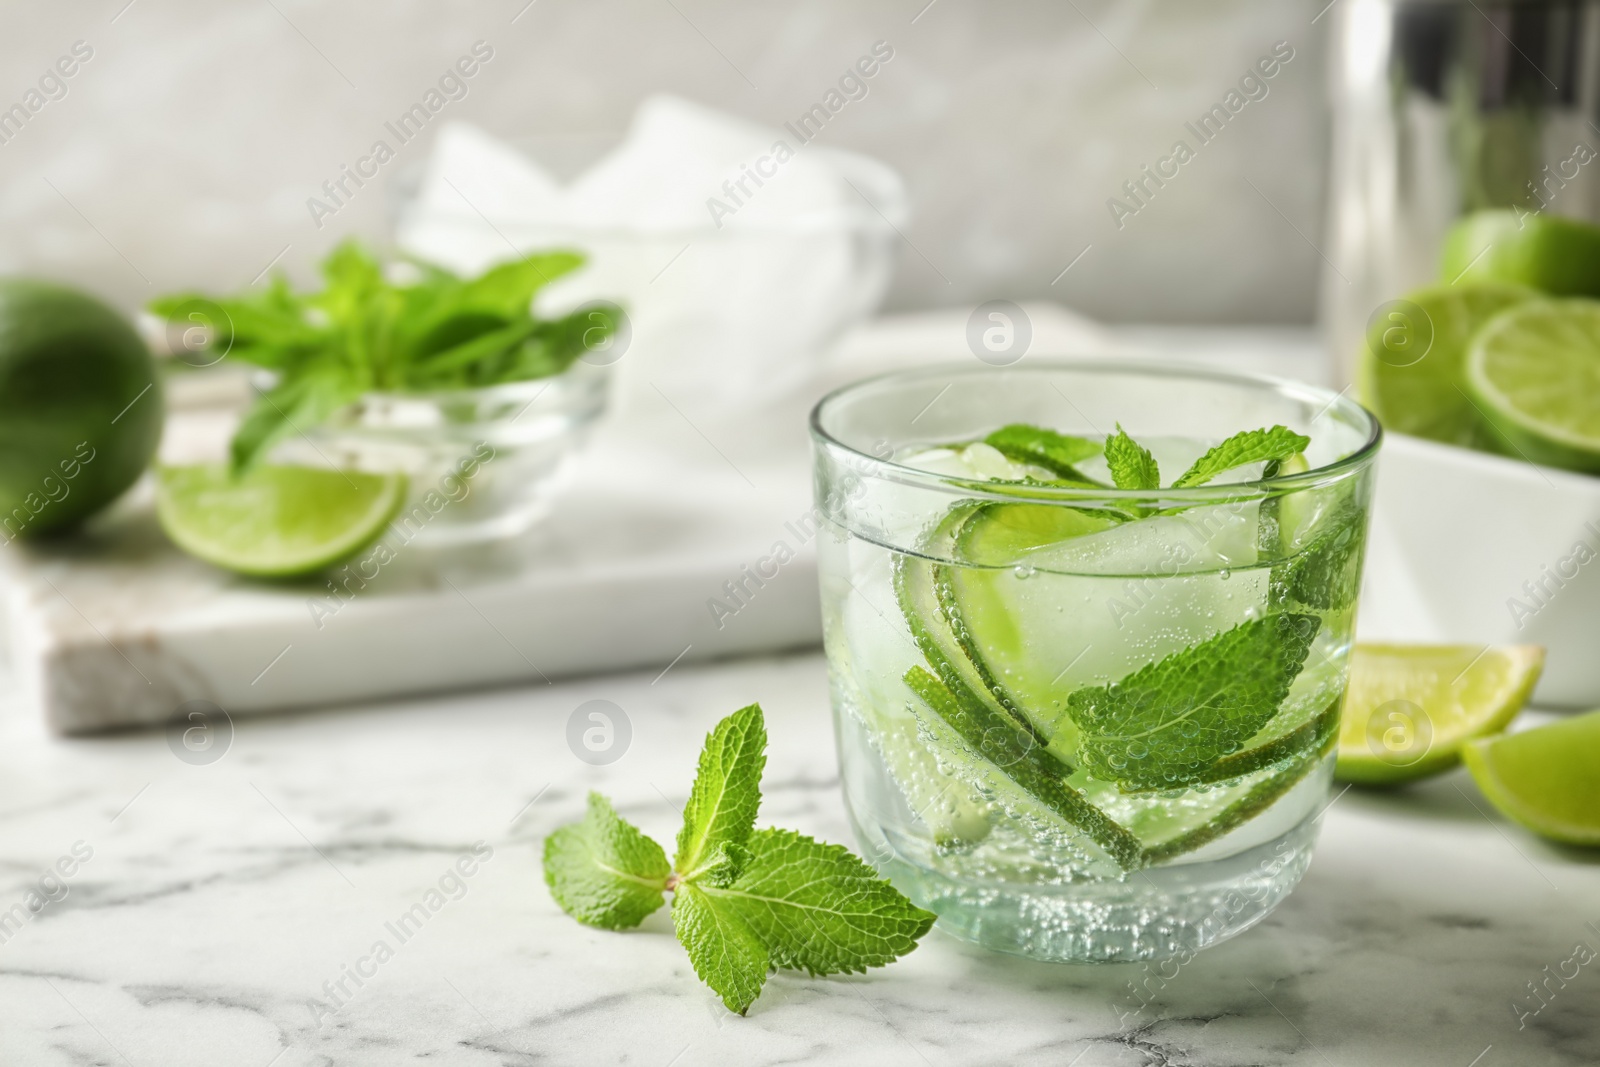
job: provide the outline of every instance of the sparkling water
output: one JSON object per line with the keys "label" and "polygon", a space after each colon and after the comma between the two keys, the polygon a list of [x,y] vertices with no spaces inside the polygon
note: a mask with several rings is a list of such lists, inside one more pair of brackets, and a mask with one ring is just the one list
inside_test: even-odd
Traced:
{"label": "sparkling water", "polygon": [[[1270,911],[1303,875],[1332,772],[1332,750],[1351,637],[1366,502],[1346,485],[1143,513],[1102,521],[1094,505],[1047,512],[1051,505],[943,497],[930,504],[891,484],[874,483],[829,517],[819,544],[826,640],[846,802],[867,856],[952,932],[999,949],[1050,960],[1156,959],[1200,948],[1246,929]],[[1191,651],[1230,632],[1255,632],[1278,621],[1295,628],[1304,661],[1265,724],[1211,746],[1210,733],[1231,723],[1211,706],[1147,707],[1148,728],[1114,742],[1096,760],[1083,750],[1085,698],[1137,689],[1136,673],[1186,654],[1199,671],[1206,654]],[[991,448],[912,451],[899,461],[935,473],[1006,479],[1017,475]],[[911,514],[918,535],[897,547],[851,515]],[[1146,440],[1167,470],[1181,470],[1214,441]],[[1209,666],[1227,676],[1220,701],[1248,690],[1261,658],[1234,657]],[[1173,764],[1170,749],[1200,735],[1210,750],[1187,765]],[[959,726],[964,700],[997,744]],[[1037,786],[1044,772],[1057,775],[1068,796]],[[1058,526],[1071,536],[1039,535]]]}

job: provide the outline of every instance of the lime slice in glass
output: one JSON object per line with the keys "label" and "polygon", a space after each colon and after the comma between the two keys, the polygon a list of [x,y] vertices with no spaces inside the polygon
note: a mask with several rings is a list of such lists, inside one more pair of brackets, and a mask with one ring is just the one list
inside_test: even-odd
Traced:
{"label": "lime slice in glass", "polygon": [[1110,514],[1045,505],[992,503],[977,506],[955,534],[955,556],[973,566],[936,568],[937,589],[943,611],[955,624],[952,631],[968,666],[977,672],[979,684],[1027,722],[1061,759],[1072,760],[1078,732],[1065,713],[1064,698],[1073,686],[1062,684],[1062,672],[1087,642],[1079,637],[1039,628],[1041,614],[1052,623],[1060,605],[1042,602],[1038,612],[1028,611],[1018,600],[1030,594],[1048,599],[1054,589],[1038,589],[1050,581],[1024,582],[1034,565],[1030,557],[1041,548],[1115,527],[1119,520]]}
{"label": "lime slice in glass", "polygon": [[1474,338],[1468,358],[1467,375],[1468,386],[1497,435],[1507,444],[1509,452],[1536,462],[1575,470],[1600,471],[1600,301],[1575,298],[1527,303],[1496,317]]}
{"label": "lime slice in glass", "polygon": [[1342,715],[1336,775],[1342,781],[1389,786],[1433,775],[1456,765],[1465,742],[1502,731],[1528,701],[1544,663],[1544,650],[1536,646],[1414,645],[1357,644],[1351,659],[1347,694]]}
{"label": "lime slice in glass", "polygon": [[1509,210],[1487,210],[1460,219],[1449,232],[1442,247],[1439,278],[1443,283],[1504,282],[1529,286],[1550,294],[1600,296],[1600,226],[1547,214],[1530,215]]}
{"label": "lime slice in glass", "polygon": [[164,531],[179,547],[202,560],[231,571],[257,577],[286,578],[311,574],[347,558],[376,540],[397,512],[406,496],[405,477],[290,466],[260,466],[235,479],[224,465],[165,467],[158,474],[158,515]]}
{"label": "lime slice in glass", "polygon": [[1386,429],[1464,447],[1491,448],[1493,439],[1465,390],[1465,357],[1473,332],[1500,312],[1537,295],[1531,290],[1506,284],[1463,284],[1422,289],[1380,307],[1371,319],[1357,370],[1359,393],[1364,404],[1375,412]]}
{"label": "lime slice in glass", "polygon": [[1564,843],[1600,846],[1600,710],[1517,733],[1473,741],[1463,751],[1464,760],[1481,790],[1503,814],[1541,835]]}

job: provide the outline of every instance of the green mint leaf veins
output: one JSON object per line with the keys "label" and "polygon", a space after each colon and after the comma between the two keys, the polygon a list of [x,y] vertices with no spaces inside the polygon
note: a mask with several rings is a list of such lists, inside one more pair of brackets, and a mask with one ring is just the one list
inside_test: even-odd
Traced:
{"label": "green mint leaf veins", "polygon": [[543,853],[545,881],[559,906],[579,922],[607,929],[633,928],[662,905],[667,879],[671,871],[662,847],[619,816],[605,797],[590,792],[585,819],[554,831],[546,840]]}
{"label": "green mint leaf veins", "polygon": [[1005,426],[989,434],[983,441],[1014,462],[1029,464],[1046,469],[1058,478],[1090,485],[1095,484],[1079,471],[1074,464],[1101,455],[1104,447],[1102,442],[1065,434],[1031,425],[1018,423]]}
{"label": "green mint leaf veins", "polygon": [[1160,475],[1157,463],[1150,451],[1139,445],[1118,425],[1116,434],[1107,439],[1104,448],[1104,455],[1116,488],[1128,490],[1152,490],[1160,487]]}
{"label": "green mint leaf veins", "polygon": [[715,991],[730,1010],[743,1015],[760,993],[772,964],[767,948],[741,914],[737,903],[689,882],[678,887],[675,892],[672,909],[675,930],[688,955],[698,977]]}
{"label": "green mint leaf veins", "polygon": [[1258,429],[1235,434],[1209,450],[1172,484],[1174,489],[1200,485],[1232,469],[1254,463],[1280,462],[1304,450],[1310,444],[1310,438],[1292,431],[1280,424],[1267,429]]}
{"label": "green mint leaf veins", "polygon": [[674,870],[683,876],[696,870],[722,845],[743,845],[749,839],[760,802],[760,781],[765,765],[766,735],[761,707],[754,703],[727,716],[708,735],[700,757],[697,775],[684,814],[684,822],[678,837]]}
{"label": "green mint leaf veins", "polygon": [[1134,789],[1171,789],[1205,777],[1207,766],[1235,752],[1274,717],[1302,667],[1321,621],[1312,614],[1278,614],[1247,622],[1147,666],[1112,684],[1075,690],[1068,698],[1068,711],[1082,732],[1079,749],[1081,764],[1092,776]]}
{"label": "green mint leaf veins", "polygon": [[727,887],[705,887],[704,895],[734,911],[755,931],[775,966],[803,970],[814,975],[863,972],[870,967],[884,965],[913,950],[937,916],[914,905],[860,859],[841,846],[823,843],[789,830],[762,829],[750,838],[748,862],[739,878]]}

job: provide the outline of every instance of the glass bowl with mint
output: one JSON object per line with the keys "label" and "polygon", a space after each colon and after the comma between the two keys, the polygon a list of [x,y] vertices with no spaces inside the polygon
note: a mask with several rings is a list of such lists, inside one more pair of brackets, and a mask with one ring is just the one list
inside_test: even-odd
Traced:
{"label": "glass bowl with mint", "polygon": [[1268,915],[1305,873],[1328,795],[1362,565],[1379,425],[1356,402],[1314,386],[1168,366],[1083,362],[908,371],[852,385],[825,398],[812,413],[824,629],[845,800],[864,855],[948,932],[996,949],[1046,960],[1107,962],[1182,956],[1239,933]]}
{"label": "glass bowl with mint", "polygon": [[392,513],[406,543],[436,546],[478,543],[514,536],[530,527],[546,509],[552,482],[606,405],[609,365],[627,327],[621,307],[602,301],[547,318],[534,311],[534,299],[544,286],[584,265],[581,253],[548,250],[499,264],[475,277],[462,277],[433,265],[411,261],[385,263],[354,241],[337,246],[322,264],[322,288],[300,293],[282,275],[233,297],[180,292],[153,301],[150,310],[167,321],[183,362],[196,367],[225,361],[252,365],[252,401],[235,429],[224,465],[192,475],[221,486],[242,484],[279,468],[319,468],[403,478],[404,499]]}

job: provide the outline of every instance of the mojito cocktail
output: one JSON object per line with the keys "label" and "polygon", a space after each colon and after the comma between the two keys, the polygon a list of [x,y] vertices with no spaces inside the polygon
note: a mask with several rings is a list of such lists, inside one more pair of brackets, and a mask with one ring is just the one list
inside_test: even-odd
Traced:
{"label": "mojito cocktail", "polygon": [[866,853],[918,903],[939,913],[946,930],[994,947],[1052,960],[1114,960],[1162,957],[1197,949],[1245,929],[1269,912],[1302,876],[1329,787],[1362,561],[1377,424],[1357,404],[1308,386],[1164,367],[1083,363],[913,372],[864,382],[828,397],[814,413],[825,633],[846,801]]}

